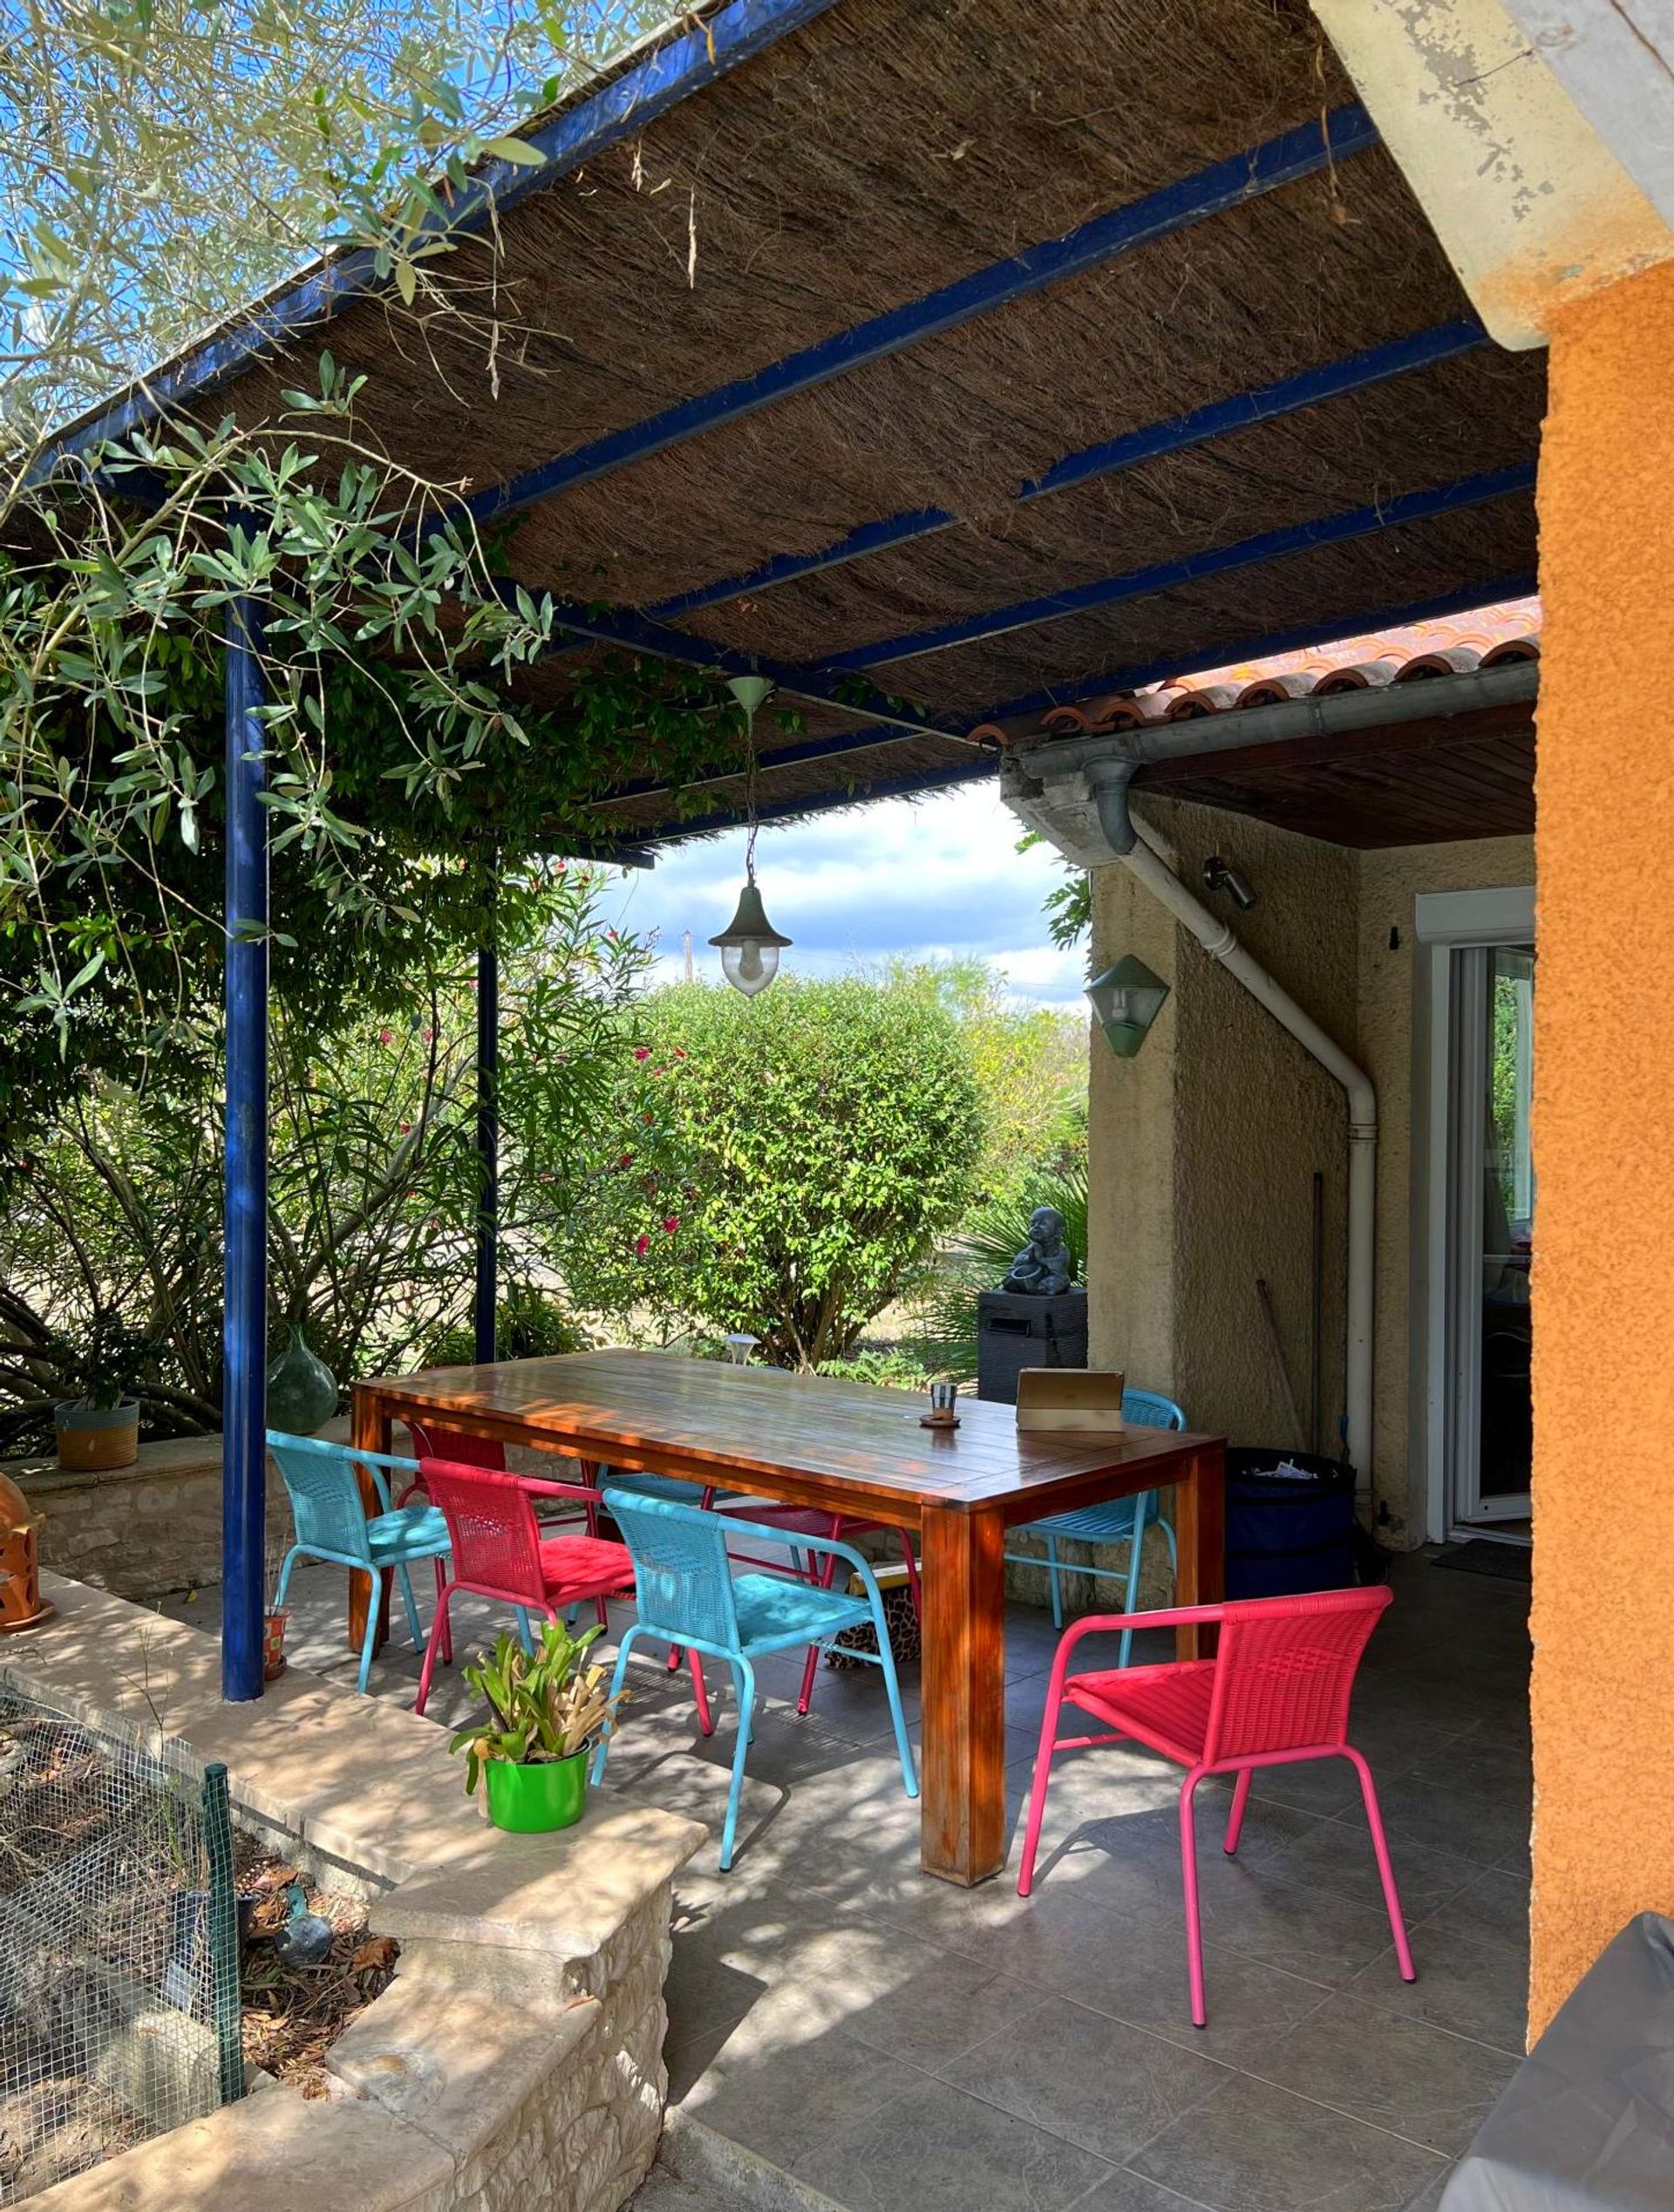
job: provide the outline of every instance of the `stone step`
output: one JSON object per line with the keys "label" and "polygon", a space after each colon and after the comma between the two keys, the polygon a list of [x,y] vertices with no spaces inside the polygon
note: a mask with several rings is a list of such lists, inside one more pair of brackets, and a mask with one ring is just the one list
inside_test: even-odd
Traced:
{"label": "stone step", "polygon": [[657,2164],[624,2212],[843,2212],[842,2207],[765,2159],[676,2109],[670,2112]]}

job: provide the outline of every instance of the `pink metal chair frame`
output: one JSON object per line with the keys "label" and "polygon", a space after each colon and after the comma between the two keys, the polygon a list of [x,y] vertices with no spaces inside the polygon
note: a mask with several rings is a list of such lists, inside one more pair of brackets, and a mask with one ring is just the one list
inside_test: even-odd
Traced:
{"label": "pink metal chair frame", "polygon": [[[1229,1856],[1236,1852],[1254,1772],[1259,1767],[1337,1757],[1350,1760],[1359,1781],[1399,1970],[1408,1983],[1417,1979],[1378,1802],[1368,1763],[1347,1738],[1350,1703],[1358,1660],[1392,1594],[1382,1587],[1085,1618],[1066,1630],[1057,1649],[1033,1777],[1018,1884],[1020,1896],[1031,1894],[1052,1753],[1133,1739],[1186,1768],[1179,1813],[1191,2015],[1195,2026],[1207,2025],[1194,1817],[1195,1787],[1208,1774],[1237,1774],[1223,1848]],[[1219,1624],[1219,1647],[1215,1658],[1070,1676],[1072,1649],[1086,1635],[1188,1624]],[[1059,1712],[1065,1700],[1106,1724],[1107,1733],[1058,1737]]]}
{"label": "pink metal chair frame", "polygon": [[[555,1552],[592,1550],[600,1542],[592,1534],[601,1494],[590,1486],[519,1477],[483,1467],[427,1458],[420,1461],[420,1482],[444,1514],[453,1542],[451,1577],[438,1595],[437,1625],[446,1623],[452,1596],[458,1591],[494,1599],[556,1622],[561,1609],[592,1599],[601,1624],[608,1623],[607,1597],[633,1588],[633,1562],[624,1546],[602,1547],[612,1555],[570,1580],[552,1580],[547,1567]],[[533,1502],[536,1495],[574,1499],[585,1508],[589,1537],[561,1536],[545,1540],[545,1554]],[[425,1710],[439,1637],[432,1633],[425,1656],[414,1710],[421,1715]]]}

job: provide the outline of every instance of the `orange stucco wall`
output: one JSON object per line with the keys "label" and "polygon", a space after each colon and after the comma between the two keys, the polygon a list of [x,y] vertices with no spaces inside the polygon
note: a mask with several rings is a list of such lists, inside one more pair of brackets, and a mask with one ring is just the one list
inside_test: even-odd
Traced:
{"label": "orange stucco wall", "polygon": [[1536,2032],[1607,1940],[1639,1909],[1674,1912],[1674,266],[1666,266],[1567,308],[1552,329],[1550,408],[1540,469],[1541,575],[1545,621],[1537,767],[1538,946],[1535,1133],[1540,1222],[1534,1284],[1534,1876],[1532,2031]]}

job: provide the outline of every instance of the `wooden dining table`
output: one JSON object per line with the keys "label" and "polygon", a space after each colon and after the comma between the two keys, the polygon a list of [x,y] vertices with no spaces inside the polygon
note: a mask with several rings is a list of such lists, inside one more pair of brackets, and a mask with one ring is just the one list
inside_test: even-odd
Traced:
{"label": "wooden dining table", "polygon": [[[1011,1405],[962,1399],[956,1428],[923,1427],[924,1395],[775,1369],[737,1366],[656,1351],[609,1349],[371,1379],[354,1385],[352,1442],[363,1449],[390,1451],[393,1426],[411,1415],[439,1426],[634,1471],[675,1476],[917,1531],[922,1562],[923,1618],[921,1866],[930,1875],[970,1886],[997,1873],[1004,1859],[1004,1530],[1046,1515],[1168,1485],[1176,1487],[1177,1603],[1189,1605],[1219,1599],[1223,1575],[1223,1440],[1139,1427],[1119,1433],[1019,1433]],[[1179,1655],[1199,1656],[1201,1630],[1176,1630]]]}

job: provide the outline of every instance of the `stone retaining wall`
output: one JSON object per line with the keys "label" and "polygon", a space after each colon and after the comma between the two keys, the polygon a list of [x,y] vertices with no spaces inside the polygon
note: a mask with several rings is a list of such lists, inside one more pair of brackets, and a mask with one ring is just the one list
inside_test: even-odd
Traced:
{"label": "stone retaining wall", "polygon": [[597,1791],[579,1826],[550,1837],[501,1835],[466,1797],[442,1728],[294,1669],[255,1704],[222,1705],[215,1639],[57,1576],[43,1578],[58,1619],[0,1644],[0,1678],[122,1740],[154,1739],[158,1724],[194,1758],[225,1761],[241,1818],[299,1841],[310,1855],[355,1872],[375,1892],[370,1924],[403,1946],[395,1980],[330,2052],[332,2094],[315,2102],[277,2083],[35,2196],[40,2212],[175,2212],[181,2204],[352,2207],[354,2212],[618,2212],[655,2157],[666,2088],[662,2054],[672,1875],[705,1838],[698,1824]]}
{"label": "stone retaining wall", "polygon": [[[92,1474],[60,1471],[51,1455],[0,1461],[0,1466],[43,1517],[43,1563],[55,1572],[133,1599],[153,1599],[220,1580],[221,1545],[221,1438],[214,1434],[142,1444],[136,1465],[108,1474]],[[270,1467],[268,1497],[268,1549],[276,1564],[292,1538],[290,1518],[283,1486]],[[322,1433],[347,1439],[348,1423],[344,1419]]]}

